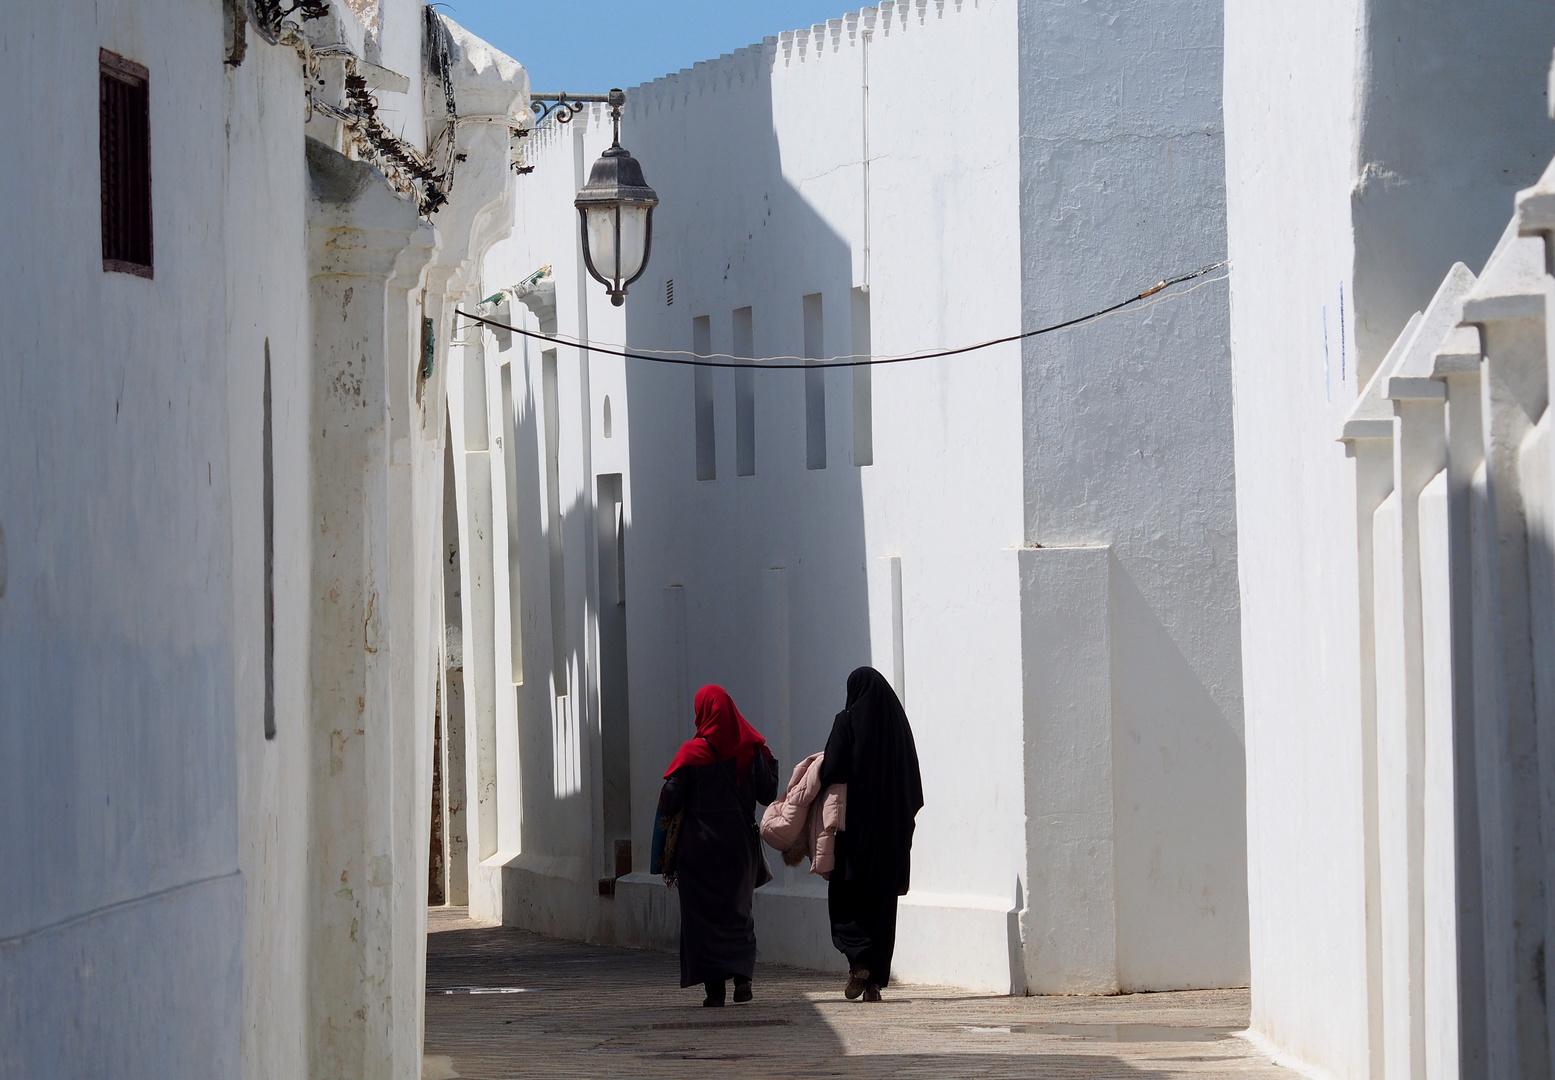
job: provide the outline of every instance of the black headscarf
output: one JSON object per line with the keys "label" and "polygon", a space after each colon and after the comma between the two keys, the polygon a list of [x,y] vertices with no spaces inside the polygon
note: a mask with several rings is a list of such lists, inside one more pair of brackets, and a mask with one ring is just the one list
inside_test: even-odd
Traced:
{"label": "black headscarf", "polygon": [[923,805],[921,776],[912,732],[900,700],[884,676],[871,667],[859,667],[848,677],[846,707],[838,714],[826,746],[820,777],[821,784],[847,783],[844,872],[847,880],[861,880],[905,895],[910,884],[910,853],[916,813]]}

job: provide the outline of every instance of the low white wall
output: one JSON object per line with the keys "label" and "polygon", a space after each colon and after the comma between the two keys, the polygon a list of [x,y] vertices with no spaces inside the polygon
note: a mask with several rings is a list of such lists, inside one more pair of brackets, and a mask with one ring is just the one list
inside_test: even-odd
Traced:
{"label": "low white wall", "polygon": [[1025,814],[1028,874],[1021,918],[1025,982],[1035,993],[1106,994],[1119,992],[1114,747],[1112,552],[1108,546],[1027,549],[1019,552],[1026,729],[1024,743],[1026,777]]}
{"label": "low white wall", "polygon": [[[915,891],[899,900],[897,948],[892,969],[894,982],[947,984],[1000,994],[1023,994],[1017,913],[981,897],[934,894]],[[832,944],[826,904],[827,884],[821,878],[777,872],[779,878],[756,892],[754,909],[759,960],[842,974],[848,970],[846,960]],[[618,945],[674,951],[678,948],[680,928],[678,892],[665,887],[658,875],[635,874],[617,881],[614,903]],[[768,852],[769,864],[777,861],[775,853]]]}

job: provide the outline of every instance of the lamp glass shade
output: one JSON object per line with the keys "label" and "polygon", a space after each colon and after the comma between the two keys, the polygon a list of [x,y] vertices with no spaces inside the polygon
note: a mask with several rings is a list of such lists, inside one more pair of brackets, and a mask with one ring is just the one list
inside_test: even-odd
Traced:
{"label": "lamp glass shade", "polygon": [[[633,205],[596,205],[585,208],[590,254],[595,268],[605,277],[623,281],[633,278],[643,266],[647,234],[648,207]],[[619,251],[617,245],[617,225],[619,221]]]}

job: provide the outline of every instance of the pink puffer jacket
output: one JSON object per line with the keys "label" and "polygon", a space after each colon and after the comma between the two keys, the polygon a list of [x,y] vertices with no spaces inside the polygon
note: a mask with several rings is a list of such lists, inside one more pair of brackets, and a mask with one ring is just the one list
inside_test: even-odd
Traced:
{"label": "pink puffer jacket", "polygon": [[823,754],[817,753],[802,760],[795,768],[785,793],[767,807],[761,823],[761,836],[768,845],[781,852],[786,865],[794,866],[807,856],[811,863],[810,872],[828,879],[835,862],[835,833],[845,826],[846,800],[846,784],[831,785],[822,792],[819,777]]}

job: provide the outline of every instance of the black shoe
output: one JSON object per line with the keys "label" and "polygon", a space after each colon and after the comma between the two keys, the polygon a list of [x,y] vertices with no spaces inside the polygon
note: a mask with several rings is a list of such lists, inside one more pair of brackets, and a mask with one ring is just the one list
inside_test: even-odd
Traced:
{"label": "black shoe", "polygon": [[881,991],[877,984],[870,982],[865,985],[863,992],[863,1000],[866,1002],[872,1002],[877,1003],[882,1001]]}
{"label": "black shoe", "polygon": [[752,980],[735,977],[734,982],[734,988],[733,999],[735,1003],[747,1003],[753,999]]}
{"label": "black shoe", "polygon": [[845,987],[844,993],[847,1000],[856,1000],[864,993],[870,974],[867,968],[856,968],[850,972],[849,978]]}
{"label": "black shoe", "polygon": [[703,1003],[703,1007],[723,1007],[725,1003],[726,985],[724,980],[717,980],[704,982],[706,994]]}

